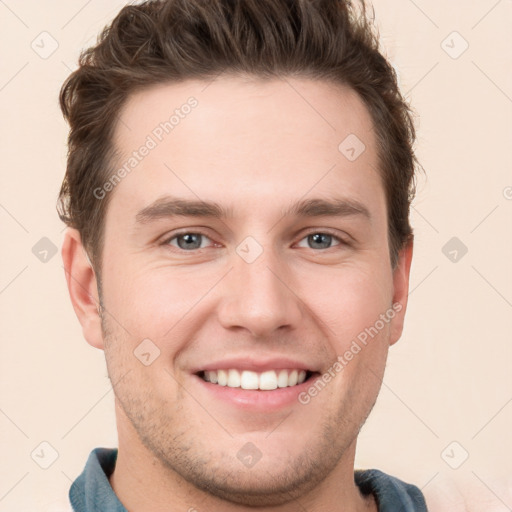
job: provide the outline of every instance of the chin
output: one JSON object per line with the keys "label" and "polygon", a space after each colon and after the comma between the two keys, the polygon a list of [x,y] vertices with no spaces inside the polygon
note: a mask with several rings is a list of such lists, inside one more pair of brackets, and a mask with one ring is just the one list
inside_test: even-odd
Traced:
{"label": "chin", "polygon": [[294,470],[291,464],[277,472],[270,472],[266,466],[262,466],[258,469],[254,468],[241,470],[237,467],[227,471],[217,472],[213,469],[209,476],[205,474],[195,476],[189,483],[215,497],[234,504],[248,506],[276,506],[283,505],[297,499],[316,487],[323,477],[317,474],[308,475],[306,474],[298,475]]}

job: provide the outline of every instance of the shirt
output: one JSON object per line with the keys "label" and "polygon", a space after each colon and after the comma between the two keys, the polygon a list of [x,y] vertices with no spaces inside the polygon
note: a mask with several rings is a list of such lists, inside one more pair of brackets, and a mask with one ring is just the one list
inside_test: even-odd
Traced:
{"label": "shirt", "polygon": [[[69,498],[74,512],[128,512],[114,493],[108,479],[114,470],[117,458],[118,449],[96,448],[91,453],[83,471],[73,483],[69,492]],[[354,475],[355,482],[364,496],[373,493],[377,503],[379,512],[428,512],[423,494],[418,487],[404,482],[377,469],[355,470]]]}

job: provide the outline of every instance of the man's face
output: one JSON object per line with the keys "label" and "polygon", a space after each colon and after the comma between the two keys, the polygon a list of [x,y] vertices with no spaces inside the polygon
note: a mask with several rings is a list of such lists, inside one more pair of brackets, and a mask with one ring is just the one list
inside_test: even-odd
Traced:
{"label": "man's face", "polygon": [[[405,304],[404,259],[394,273],[390,266],[385,192],[377,168],[376,140],[368,111],[355,93],[325,83],[306,80],[245,81],[225,76],[212,83],[190,82],[154,87],[131,96],[121,113],[115,136],[119,169],[143,144],[151,148],[113,190],[105,221],[105,243],[102,258],[102,284],[104,347],[117,402],[119,430],[132,443],[139,443],[163,465],[197,486],[223,498],[242,503],[273,503],[315,486],[344,461],[353,464],[356,437],[377,397],[389,347],[400,335]],[[217,204],[228,216],[170,215],[172,199]],[[295,204],[315,200],[346,202],[337,215],[307,215],[307,210],[293,214]],[[273,369],[281,385],[293,384],[282,370],[307,370],[308,379],[301,384],[270,390],[236,388],[238,373],[246,385],[275,386]],[[231,370],[227,386],[205,381],[203,370]],[[198,105],[180,110],[179,120],[167,134],[160,126],[192,96]],[[369,327],[374,329],[358,352],[352,343]],[[330,382],[309,394],[310,388],[330,370]],[[400,313],[389,314],[398,296],[404,307]],[[212,379],[222,380],[223,372],[214,372]],[[352,348],[352,359],[343,355]],[[345,362],[335,366],[338,356]]]}

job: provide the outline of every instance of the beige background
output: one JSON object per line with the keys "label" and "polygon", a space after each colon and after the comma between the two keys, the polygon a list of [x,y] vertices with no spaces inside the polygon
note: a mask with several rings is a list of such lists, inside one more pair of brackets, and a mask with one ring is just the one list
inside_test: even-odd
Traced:
{"label": "beige background", "polygon": [[[512,511],[512,347],[510,331],[512,312],[512,1],[376,0],[374,6],[384,48],[399,72],[401,86],[419,116],[417,152],[428,177],[420,177],[412,217],[416,240],[411,282],[411,294],[404,336],[391,350],[386,375],[379,400],[360,437],[356,466],[363,468],[376,467],[417,485],[425,492],[432,510],[466,511],[460,493],[466,496],[467,510]],[[63,1],[1,0],[0,5],[1,38],[0,101],[2,110],[0,215],[1,227],[0,296],[2,344],[0,363],[0,440],[1,446],[0,511],[67,511],[67,493],[72,479],[80,473],[92,447],[116,445],[112,395],[102,354],[86,344],[68,298],[60,255],[42,252],[53,244],[60,249],[63,228],[53,207],[65,167],[67,129],[57,106],[59,86],[74,67],[80,49],[91,41],[125,2],[90,0]],[[442,248],[455,236],[469,251],[453,263],[453,247]],[[51,463],[54,449],[59,456],[47,470],[39,466]]]}

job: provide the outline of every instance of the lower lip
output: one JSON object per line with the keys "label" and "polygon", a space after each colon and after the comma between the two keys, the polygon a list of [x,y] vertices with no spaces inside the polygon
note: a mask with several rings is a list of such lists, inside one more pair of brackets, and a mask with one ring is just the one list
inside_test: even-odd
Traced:
{"label": "lower lip", "polygon": [[297,385],[273,390],[247,390],[240,388],[233,388],[211,383],[204,380],[199,375],[193,375],[194,378],[205,391],[215,398],[226,402],[243,410],[262,412],[267,412],[276,411],[295,404],[300,404],[298,396],[310,387],[320,375],[312,374],[314,375],[302,383]]}

